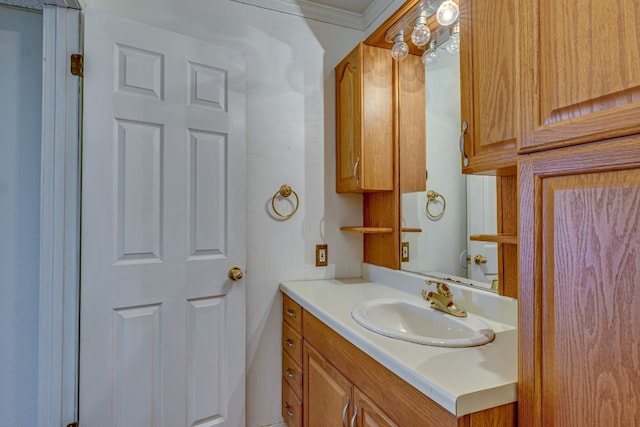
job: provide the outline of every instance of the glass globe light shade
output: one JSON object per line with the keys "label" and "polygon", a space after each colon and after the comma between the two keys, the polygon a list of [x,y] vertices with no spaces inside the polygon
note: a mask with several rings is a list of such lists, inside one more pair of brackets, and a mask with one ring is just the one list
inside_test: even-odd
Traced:
{"label": "glass globe light shade", "polygon": [[437,11],[436,18],[439,24],[443,26],[449,26],[453,24],[458,18],[459,14],[459,9],[457,4],[452,0],[445,0],[440,6]]}
{"label": "glass globe light shade", "polygon": [[394,37],[394,44],[391,51],[391,54],[394,59],[399,61],[404,59],[408,56],[409,50],[408,45],[404,42],[402,33]]}
{"label": "glass globe light shade", "polygon": [[450,38],[449,44],[448,44],[446,48],[447,52],[451,54],[455,54],[459,52],[460,48],[460,39],[459,34],[453,34]]}
{"label": "glass globe light shade", "polygon": [[422,16],[416,18],[415,24],[411,36],[412,43],[417,46],[422,46],[426,45],[430,38],[431,34],[429,27],[426,24],[426,17]]}
{"label": "glass globe light shade", "polygon": [[438,60],[439,55],[434,45],[431,45],[424,53],[422,57],[422,61],[424,65],[428,67],[429,66],[434,65]]}

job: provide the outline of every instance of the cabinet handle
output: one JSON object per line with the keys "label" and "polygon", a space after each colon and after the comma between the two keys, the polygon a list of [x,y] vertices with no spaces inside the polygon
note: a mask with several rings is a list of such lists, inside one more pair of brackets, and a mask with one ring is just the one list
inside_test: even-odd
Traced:
{"label": "cabinet handle", "polygon": [[286,313],[286,315],[292,318],[296,318],[297,317],[296,313],[289,309],[287,309],[285,313]]}
{"label": "cabinet handle", "polygon": [[467,121],[463,121],[462,126],[462,130],[460,136],[459,144],[460,148],[460,152],[463,158],[463,164],[466,168],[469,164],[469,160],[465,153],[464,148],[464,137],[468,129],[468,125]]}
{"label": "cabinet handle", "polygon": [[285,403],[285,410],[287,415],[291,418],[295,418],[295,414],[290,410],[290,407],[288,403],[286,401]]}
{"label": "cabinet handle", "polygon": [[354,413],[351,419],[350,423],[350,427],[355,427],[355,423],[358,412],[358,408],[356,405],[354,408]]}
{"label": "cabinet handle", "polygon": [[360,161],[360,157],[357,157],[356,161],[354,165],[353,171],[353,175],[355,179],[356,187],[360,187],[360,183],[358,175],[358,170]]}
{"label": "cabinet handle", "polygon": [[285,341],[286,345],[291,348],[293,349],[296,348],[296,344],[294,342],[287,338]]}
{"label": "cabinet handle", "polygon": [[342,423],[343,427],[347,427],[346,422],[347,424],[347,414],[348,408],[350,404],[350,400],[349,396],[346,396],[346,400],[345,405],[342,411]]}
{"label": "cabinet handle", "polygon": [[295,376],[294,371],[287,367],[286,369],[285,367],[285,372],[288,377],[294,380],[296,379],[296,374]]}

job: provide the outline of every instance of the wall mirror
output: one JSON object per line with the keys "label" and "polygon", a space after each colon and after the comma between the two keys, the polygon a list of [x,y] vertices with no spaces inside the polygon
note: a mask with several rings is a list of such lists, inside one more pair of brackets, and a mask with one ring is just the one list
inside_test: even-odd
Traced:
{"label": "wall mirror", "polygon": [[401,207],[401,225],[403,232],[401,236],[402,270],[443,278],[466,279],[475,287],[492,290],[492,281],[498,277],[497,267],[498,257],[496,243],[469,240],[470,234],[496,234],[496,182],[493,176],[468,176],[461,173],[459,145],[460,131],[460,67],[459,52],[449,53],[445,47],[438,49],[436,62],[425,67],[426,113],[426,156],[427,172],[426,191],[402,194]]}

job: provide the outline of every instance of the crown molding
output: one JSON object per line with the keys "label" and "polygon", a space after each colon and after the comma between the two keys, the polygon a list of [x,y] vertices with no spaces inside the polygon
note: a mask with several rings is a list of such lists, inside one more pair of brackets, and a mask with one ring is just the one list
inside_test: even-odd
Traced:
{"label": "crown molding", "polygon": [[364,30],[366,30],[375,22],[378,17],[380,17],[393,2],[386,0],[374,0],[368,8],[364,11],[363,18],[364,26]]}
{"label": "crown molding", "polygon": [[361,14],[334,7],[328,6],[305,0],[233,0],[231,1],[250,5],[261,8],[271,10],[315,20],[361,31],[365,31],[388,6],[388,0],[376,0]]}

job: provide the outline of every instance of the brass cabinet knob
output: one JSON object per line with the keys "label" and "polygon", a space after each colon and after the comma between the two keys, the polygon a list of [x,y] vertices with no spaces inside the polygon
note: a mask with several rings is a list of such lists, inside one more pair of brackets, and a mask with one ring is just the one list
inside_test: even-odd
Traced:
{"label": "brass cabinet knob", "polygon": [[477,254],[474,258],[474,261],[477,265],[486,264],[488,260],[487,257],[481,254]]}
{"label": "brass cabinet knob", "polygon": [[234,281],[237,281],[243,278],[243,272],[241,268],[237,266],[233,266],[229,271],[228,274],[229,278]]}

